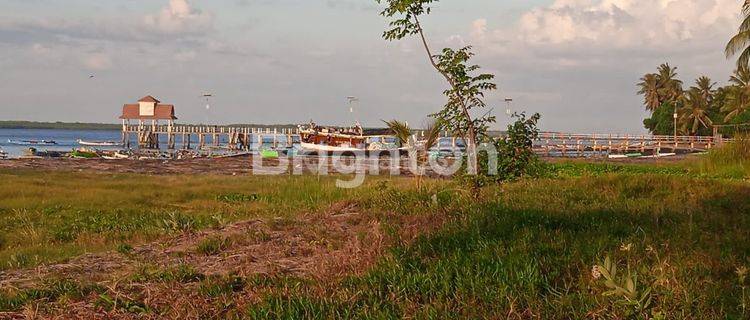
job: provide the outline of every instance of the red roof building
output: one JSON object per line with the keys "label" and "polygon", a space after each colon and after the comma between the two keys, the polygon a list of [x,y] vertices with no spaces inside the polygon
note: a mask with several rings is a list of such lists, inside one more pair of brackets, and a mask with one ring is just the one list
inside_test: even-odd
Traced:
{"label": "red roof building", "polygon": [[149,95],[140,99],[137,104],[124,104],[120,119],[125,120],[165,120],[172,121],[178,118],[175,116],[174,105],[165,104],[161,104],[159,100]]}

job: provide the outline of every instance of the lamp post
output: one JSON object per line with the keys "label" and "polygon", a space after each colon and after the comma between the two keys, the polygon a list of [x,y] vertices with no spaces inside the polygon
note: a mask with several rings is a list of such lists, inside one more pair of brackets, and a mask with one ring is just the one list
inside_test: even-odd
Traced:
{"label": "lamp post", "polygon": [[677,107],[675,104],[674,115],[673,113],[674,123],[674,138],[676,144],[677,142],[677,122],[678,118]]}
{"label": "lamp post", "polygon": [[349,111],[352,116],[352,117],[356,124],[357,122],[358,124],[358,120],[354,115],[354,103],[358,102],[359,100],[359,98],[354,96],[347,96],[346,99],[348,100],[349,106]]}
{"label": "lamp post", "polygon": [[511,98],[505,98],[505,101],[507,105],[506,111],[506,115],[510,117],[512,115],[511,104],[513,101],[513,99]]}

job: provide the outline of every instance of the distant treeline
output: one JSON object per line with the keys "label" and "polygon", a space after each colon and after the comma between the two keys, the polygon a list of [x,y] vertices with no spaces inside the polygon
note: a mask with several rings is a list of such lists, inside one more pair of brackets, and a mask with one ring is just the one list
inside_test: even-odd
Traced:
{"label": "distant treeline", "polygon": [[115,124],[93,123],[81,123],[77,122],[73,123],[57,122],[43,122],[21,121],[0,121],[0,129],[53,129],[76,130],[120,130],[122,125]]}

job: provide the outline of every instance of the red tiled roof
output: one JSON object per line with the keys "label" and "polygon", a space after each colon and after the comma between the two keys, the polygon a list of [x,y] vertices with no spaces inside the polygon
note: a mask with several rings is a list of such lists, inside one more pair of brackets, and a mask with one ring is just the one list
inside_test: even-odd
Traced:
{"label": "red tiled roof", "polygon": [[141,116],[139,104],[127,104],[123,106],[123,112],[119,119],[124,119],[163,120],[176,120],[174,109],[174,105],[161,104],[157,104],[154,110],[154,116]]}
{"label": "red tiled roof", "polygon": [[148,102],[159,103],[161,102],[152,96],[150,95],[147,96],[142,98],[137,102]]}

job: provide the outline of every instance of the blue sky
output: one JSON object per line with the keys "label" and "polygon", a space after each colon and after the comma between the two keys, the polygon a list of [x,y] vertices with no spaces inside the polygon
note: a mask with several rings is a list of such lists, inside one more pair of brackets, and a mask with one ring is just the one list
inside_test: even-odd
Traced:
{"label": "blue sky", "polygon": [[[121,105],[150,94],[175,105],[182,122],[243,123],[280,123],[315,121],[319,123],[350,124],[355,118],[367,125],[379,125],[381,119],[404,119],[417,126],[443,105],[445,84],[430,68],[416,38],[388,44],[379,37],[386,24],[375,1],[353,0],[0,0],[0,95],[0,119],[22,120],[115,122]],[[505,125],[503,97],[514,97],[514,111],[541,112],[543,129],[565,131],[642,133],[642,99],[635,95],[637,78],[666,60],[676,66],[686,84],[702,73],[724,83],[732,69],[732,62],[723,58],[722,47],[738,24],[740,0],[445,0],[436,4],[432,15],[424,21],[434,48],[474,45],[477,63],[496,75],[500,89],[486,98]],[[345,97],[353,94],[361,99],[354,115],[349,115]],[[209,110],[199,96],[206,91],[216,94]]]}

